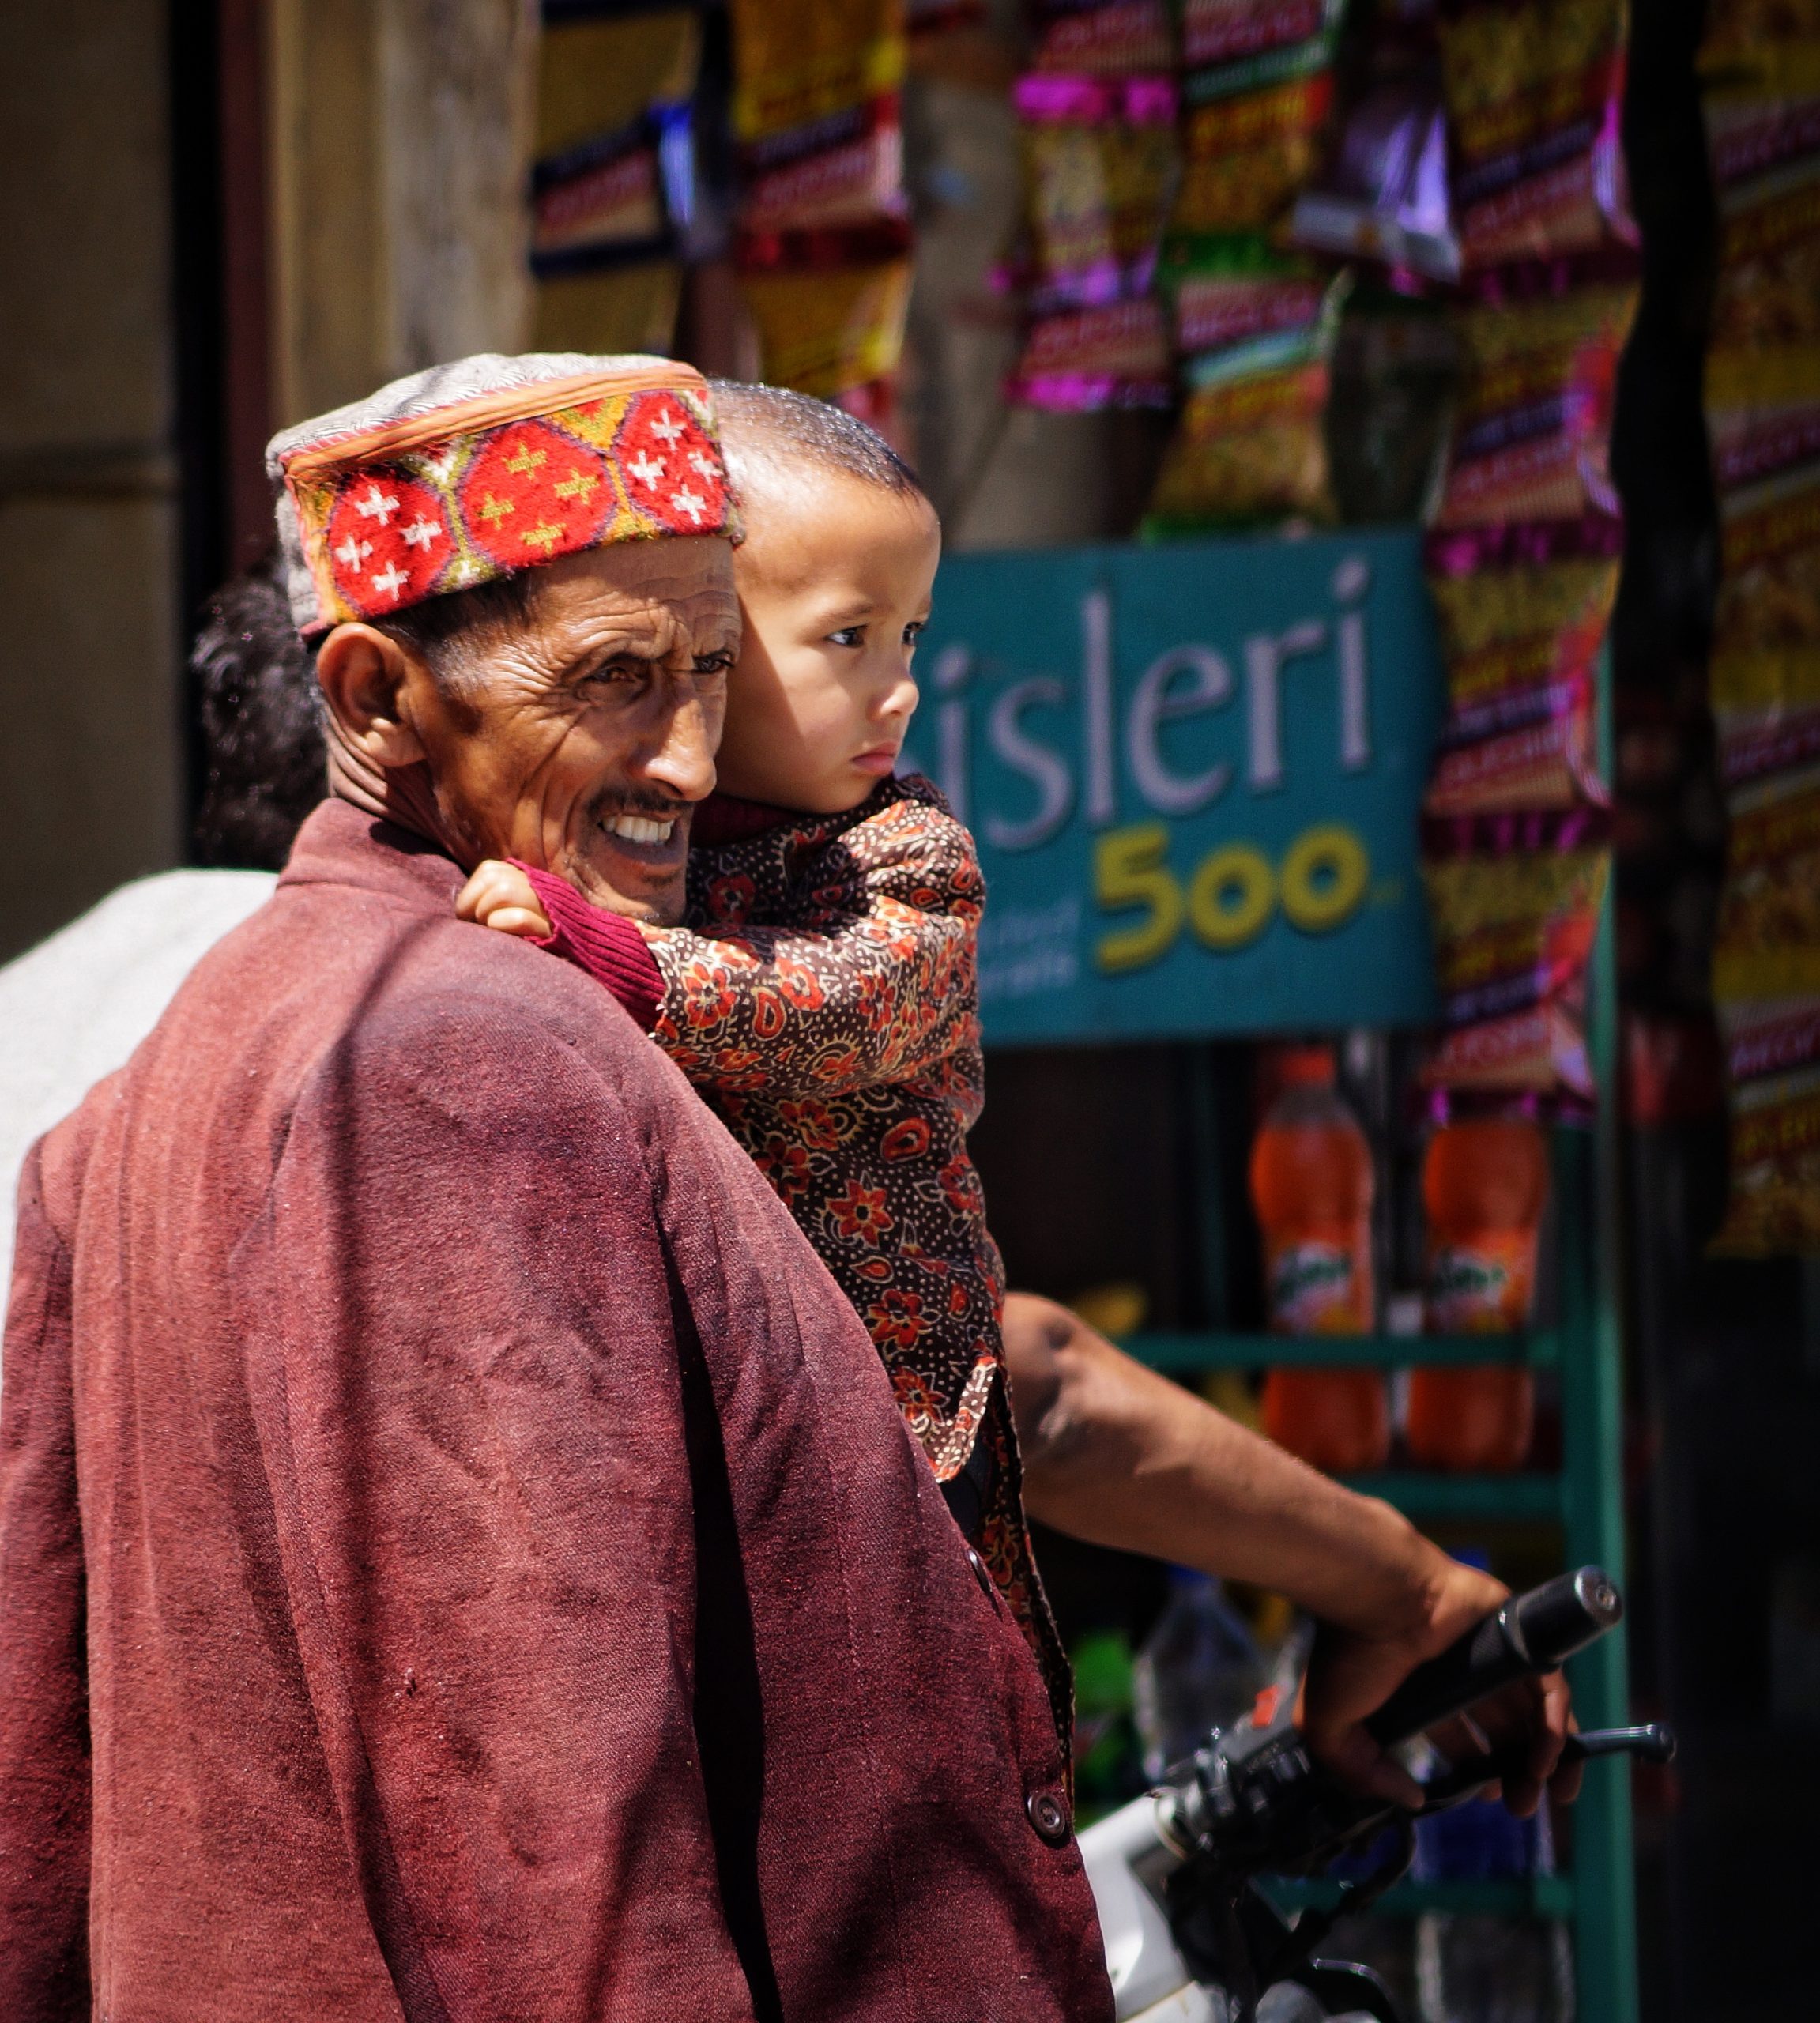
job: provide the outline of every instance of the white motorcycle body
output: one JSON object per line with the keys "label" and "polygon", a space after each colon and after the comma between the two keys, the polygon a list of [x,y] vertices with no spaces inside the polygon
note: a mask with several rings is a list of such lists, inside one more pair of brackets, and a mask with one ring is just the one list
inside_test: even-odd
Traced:
{"label": "white motorcycle body", "polygon": [[[1233,2009],[1223,1990],[1196,1983],[1174,1942],[1162,1899],[1167,1878],[1181,1859],[1163,1837],[1155,1794],[1140,1797],[1080,1833],[1079,1844],[1098,1910],[1115,2000],[1117,2023],[1231,2023]],[[1328,2014],[1307,1991],[1286,1983],[1268,1990],[1258,2006],[1258,2023],[1314,2023]],[[1364,2014],[1351,2013],[1332,2023],[1372,2023]]]}
{"label": "white motorcycle body", "polygon": [[1119,2023],[1227,2023],[1224,1996],[1204,1989],[1193,1980],[1174,1943],[1160,1897],[1163,1884],[1180,1859],[1162,1837],[1155,1796],[1146,1794],[1081,1832],[1079,1843],[1098,1909]]}

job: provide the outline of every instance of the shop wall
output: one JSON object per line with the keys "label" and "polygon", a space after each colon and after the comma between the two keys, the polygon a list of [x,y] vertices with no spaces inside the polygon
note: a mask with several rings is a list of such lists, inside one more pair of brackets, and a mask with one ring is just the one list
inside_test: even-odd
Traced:
{"label": "shop wall", "polygon": [[526,0],[276,0],[267,14],[275,425],[304,417],[363,396],[387,379],[433,363],[481,351],[522,349],[529,333],[524,195],[533,108],[538,17]]}
{"label": "shop wall", "polygon": [[7,10],[8,62],[0,68],[0,173],[11,196],[0,218],[0,853],[8,866],[9,902],[0,925],[0,959],[15,953],[126,879],[172,864],[181,850],[176,568],[178,512],[169,320],[166,13],[156,0],[111,0],[106,7],[69,9],[42,0],[13,0]]}

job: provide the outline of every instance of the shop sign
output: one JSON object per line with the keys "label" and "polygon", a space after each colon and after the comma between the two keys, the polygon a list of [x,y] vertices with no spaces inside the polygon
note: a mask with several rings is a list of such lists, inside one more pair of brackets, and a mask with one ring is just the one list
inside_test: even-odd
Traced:
{"label": "shop sign", "polygon": [[917,666],[923,696],[906,757],[937,780],[977,836],[989,889],[980,948],[982,1011],[988,1042],[1002,1044],[1417,1024],[1434,1011],[1427,932],[1417,867],[1417,815],[1438,715],[1442,679],[1415,533],[1397,530],[1294,539],[1269,538],[961,556],[944,561]]}

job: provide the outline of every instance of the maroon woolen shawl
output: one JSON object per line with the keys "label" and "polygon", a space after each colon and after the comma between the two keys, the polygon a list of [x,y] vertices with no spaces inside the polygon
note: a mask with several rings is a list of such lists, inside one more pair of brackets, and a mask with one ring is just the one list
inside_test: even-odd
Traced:
{"label": "maroon woolen shawl", "polygon": [[662,1055],[578,970],[453,917],[458,870],[428,846],[335,802],[310,819],[273,901],[205,958],[140,1052],[34,1152],[23,1181],[0,1415],[0,2016],[8,2023],[400,2023],[791,2022],[1102,2023],[1112,2010],[1078,1852],[1038,1838],[1026,1800],[1062,1784],[1053,1723],[1023,1637],[975,1572],[862,1328],[757,1171]]}

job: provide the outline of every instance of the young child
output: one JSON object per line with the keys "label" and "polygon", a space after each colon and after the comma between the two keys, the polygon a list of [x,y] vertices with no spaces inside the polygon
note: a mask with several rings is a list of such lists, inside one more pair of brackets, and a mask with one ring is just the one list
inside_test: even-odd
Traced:
{"label": "young child", "polygon": [[910,670],[939,559],[940,523],[911,470],[871,428],[823,402],[773,388],[716,386],[722,443],[748,532],[734,563],[745,631],[729,684],[716,793],[693,817],[686,927],[644,927],[593,906],[560,880],[513,865],[483,865],[458,902],[464,916],[537,940],[586,967],[643,1021],[767,1176],[866,1324],[951,1507],[1035,1647],[1065,1734],[1071,1697],[1067,1668],[1030,1553],[999,1335],[1004,1280],[965,1140],[983,1102],[974,946],[985,890],[971,838],[927,780],[892,774],[918,694]]}

